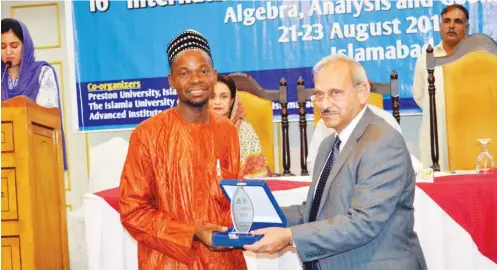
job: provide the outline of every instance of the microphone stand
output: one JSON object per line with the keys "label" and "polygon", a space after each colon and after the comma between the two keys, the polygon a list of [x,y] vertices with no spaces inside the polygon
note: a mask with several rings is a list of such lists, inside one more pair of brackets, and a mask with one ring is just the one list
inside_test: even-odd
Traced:
{"label": "microphone stand", "polygon": [[5,64],[5,67],[4,72],[1,79],[2,84],[5,76],[6,73],[7,75],[7,70],[12,66],[12,62],[11,61],[7,61]]}

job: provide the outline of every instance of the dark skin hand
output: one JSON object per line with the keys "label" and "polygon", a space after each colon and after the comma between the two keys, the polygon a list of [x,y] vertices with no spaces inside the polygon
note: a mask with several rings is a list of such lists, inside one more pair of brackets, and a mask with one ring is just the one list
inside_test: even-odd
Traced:
{"label": "dark skin hand", "polygon": [[228,230],[228,228],[213,224],[207,224],[205,225],[199,226],[195,228],[194,236],[194,240],[198,241],[202,243],[206,246],[207,246],[209,250],[214,251],[229,251],[233,250],[233,247],[217,247],[212,245],[212,235],[217,232],[224,232]]}

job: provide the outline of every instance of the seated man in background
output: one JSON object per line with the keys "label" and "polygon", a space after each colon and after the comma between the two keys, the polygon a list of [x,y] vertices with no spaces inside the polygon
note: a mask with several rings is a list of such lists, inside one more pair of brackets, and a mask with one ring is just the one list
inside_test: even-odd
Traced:
{"label": "seated man in background", "polygon": [[[336,131],[332,128],[327,128],[323,120],[324,119],[320,119],[317,124],[313,132],[309,148],[307,159],[307,168],[311,177],[313,175],[314,165],[319,147],[322,141],[327,137],[334,133]],[[401,134],[401,128],[399,124],[393,116],[388,112],[373,105],[368,104],[368,108],[374,113],[382,118],[390,125]]]}
{"label": "seated man in background", "polygon": [[230,204],[219,185],[220,178],[239,178],[240,156],[237,130],[227,118],[216,115],[208,110],[208,100],[212,96],[217,77],[211,56],[208,42],[199,32],[187,30],[174,38],[168,45],[167,52],[170,67],[169,84],[177,90],[178,106],[167,110],[140,123],[131,135],[128,153],[121,177],[119,204],[122,225],[138,243],[138,260],[140,269],[246,269],[246,264],[241,250],[219,249],[211,245],[212,232],[225,231],[231,226]]}
{"label": "seated man in background", "polygon": [[232,121],[237,129],[240,143],[241,172],[243,178],[258,177],[268,177],[269,171],[260,141],[255,131],[250,123],[244,119],[245,115],[245,110],[237,94],[237,91],[235,83],[229,76],[219,74],[217,82],[214,89],[214,93],[209,102],[209,106],[212,111],[217,114],[228,118]]}

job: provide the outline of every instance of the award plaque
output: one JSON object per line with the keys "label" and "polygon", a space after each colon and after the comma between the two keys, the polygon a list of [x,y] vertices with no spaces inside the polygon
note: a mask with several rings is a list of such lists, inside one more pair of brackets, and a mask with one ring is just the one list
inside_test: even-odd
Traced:
{"label": "award plaque", "polygon": [[231,238],[236,238],[236,235],[230,235],[233,234],[248,234],[252,226],[254,217],[254,207],[250,198],[247,193],[242,186],[238,186],[235,191],[235,192],[231,201],[231,215],[234,228],[233,232],[229,233]]}
{"label": "award plaque", "polygon": [[226,231],[222,232],[217,232],[212,235],[212,242],[213,246],[241,247],[252,244],[262,239],[263,235],[252,235],[250,232],[258,229],[270,227],[286,227],[286,219],[267,184],[264,180],[252,179],[248,181],[236,179],[224,179],[220,181],[220,185],[225,195],[230,201],[230,213],[233,226]]}

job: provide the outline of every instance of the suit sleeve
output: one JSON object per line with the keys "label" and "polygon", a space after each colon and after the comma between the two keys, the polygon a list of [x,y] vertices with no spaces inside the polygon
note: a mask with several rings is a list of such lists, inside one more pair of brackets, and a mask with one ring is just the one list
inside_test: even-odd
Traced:
{"label": "suit sleeve", "polygon": [[[291,228],[299,255],[303,261],[310,261],[329,257],[362,246],[375,238],[384,227],[393,213],[406,185],[407,181],[413,179],[409,174],[408,166],[411,166],[409,160],[409,154],[402,139],[401,135],[397,133],[370,146],[364,153],[357,171],[358,175],[350,207],[346,213],[335,216],[329,219],[295,226]],[[380,159],[378,153],[383,153]]]}
{"label": "suit sleeve", "polygon": [[138,129],[132,133],[127,157],[124,166],[120,184],[120,196],[119,200],[121,220],[123,225],[134,239],[136,239],[139,243],[166,254],[178,261],[188,264],[195,253],[195,247],[192,245],[195,227],[171,219],[168,214],[153,207],[155,182],[152,161],[150,157],[150,150],[144,138],[144,132],[140,133]]}
{"label": "suit sleeve", "polygon": [[282,210],[287,220],[287,226],[289,227],[301,224],[303,223],[303,215],[305,207],[305,202],[304,202],[300,205],[294,205],[287,207],[282,208]]}

